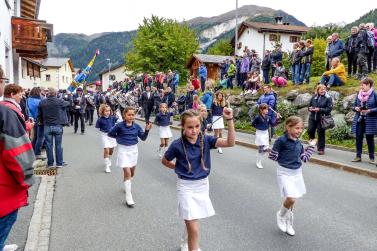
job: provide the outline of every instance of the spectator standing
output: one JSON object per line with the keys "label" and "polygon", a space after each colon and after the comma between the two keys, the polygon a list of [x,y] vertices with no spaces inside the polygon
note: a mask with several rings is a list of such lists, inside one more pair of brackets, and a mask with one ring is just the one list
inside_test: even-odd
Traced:
{"label": "spectator standing", "polygon": [[207,79],[207,69],[203,62],[199,68],[200,84],[202,93],[203,91],[204,93],[205,87],[205,83]]}
{"label": "spectator standing", "polygon": [[310,112],[308,124],[308,130],[309,140],[315,139],[315,134],[317,130],[318,138],[318,145],[317,143],[318,154],[324,155],[325,151],[325,132],[326,130],[322,128],[321,123],[322,116],[330,115],[332,110],[333,106],[332,98],[326,93],[326,85],[317,85],[315,94],[312,98],[309,105],[308,110]]}
{"label": "spectator standing", "polygon": [[227,88],[233,89],[233,80],[235,76],[236,72],[236,68],[234,64],[234,61],[232,60],[230,60],[230,63],[229,68],[227,72],[228,80],[228,84]]}
{"label": "spectator standing", "polygon": [[269,72],[271,67],[271,63],[270,52],[271,51],[267,50],[265,51],[265,55],[262,61],[261,67],[263,74],[263,80],[264,84],[269,84],[270,82],[269,76]]}
{"label": "spectator standing", "polygon": [[193,96],[196,95],[197,95],[197,91],[195,90],[193,85],[190,85],[188,88],[186,95],[186,110],[188,109],[192,109],[193,101]]}
{"label": "spectator standing", "polygon": [[368,69],[367,58],[369,53],[368,40],[368,32],[366,28],[364,23],[359,24],[359,31],[357,39],[357,55],[358,75],[358,79],[360,80],[363,78],[367,77],[368,73]]}
{"label": "spectator standing", "polygon": [[345,44],[347,57],[348,61],[348,75],[351,76],[351,75],[356,76],[357,72],[357,39],[359,30],[357,26],[351,28],[351,33],[350,37],[348,37]]}
{"label": "spectator standing", "polygon": [[275,48],[271,54],[271,76],[274,77],[274,72],[276,67],[276,63],[278,62],[282,62],[283,54],[281,49],[281,45],[279,44],[277,44]]}
{"label": "spectator standing", "polygon": [[67,122],[65,113],[70,103],[61,99],[57,98],[57,91],[53,88],[49,88],[49,90],[47,98],[41,101],[39,105],[39,120],[44,126],[44,133],[46,145],[47,159],[49,168],[52,168],[54,164],[54,150],[55,148],[56,168],[62,168],[64,163],[63,158],[62,137],[63,139],[63,127]]}
{"label": "spectator standing", "polygon": [[332,36],[332,40],[329,46],[328,56],[330,61],[329,61],[330,63],[333,58],[340,58],[342,54],[345,50],[344,42],[339,39],[339,34],[337,33],[333,33]]}
{"label": "spectator standing", "polygon": [[313,58],[314,51],[314,47],[312,42],[313,41],[309,39],[307,40],[306,41],[306,45],[303,57],[303,62],[301,72],[300,83],[302,83],[309,84],[310,80],[311,70],[311,66]]}
{"label": "spectator standing", "polygon": [[331,61],[329,53],[330,46],[332,42],[332,36],[328,36],[326,40],[327,40],[327,45],[325,51],[325,65],[326,71],[330,70],[331,66]]}
{"label": "spectator standing", "polygon": [[299,47],[299,43],[294,43],[293,46],[293,50],[290,55],[290,60],[292,67],[291,66],[292,76],[292,80],[293,84],[297,84],[299,83],[299,79],[297,77],[300,71],[300,55],[301,51]]}
{"label": "spectator standing", "polygon": [[33,87],[30,93],[30,97],[27,100],[27,106],[29,111],[29,115],[35,122],[33,130],[34,130],[34,136],[32,140],[32,143],[33,149],[37,159],[41,158],[41,149],[44,139],[44,129],[43,125],[39,122],[38,121],[38,107],[42,99],[41,98],[41,91],[40,87]]}
{"label": "spectator standing", "polygon": [[241,60],[241,64],[240,73],[241,78],[239,79],[241,82],[242,85],[247,79],[247,75],[249,70],[249,63],[250,65],[249,59],[247,55],[248,54],[244,54]]}
{"label": "spectator standing", "polygon": [[374,23],[369,23],[369,24],[374,35],[374,42],[375,40],[374,48],[372,64],[372,70],[376,72],[377,72],[377,27],[376,29]]}
{"label": "spectator standing", "polygon": [[86,103],[86,99],[84,94],[83,96],[83,89],[80,87],[76,89],[76,93],[74,94],[72,98],[73,102],[73,106],[75,114],[74,123],[74,133],[77,133],[78,127],[78,122],[80,119],[81,134],[84,134],[85,132],[85,119]]}
{"label": "spectator standing", "polygon": [[376,42],[375,38],[375,34],[373,30],[374,28],[374,24],[372,23],[367,23],[366,26],[367,33],[368,37],[368,41],[367,45],[368,45],[369,52],[367,55],[367,59],[368,73],[370,73],[373,71],[372,66],[372,64],[374,52],[376,50],[375,46]]}
{"label": "spectator standing", "polygon": [[150,119],[150,116],[154,106],[154,99],[150,86],[147,85],[144,92],[142,93],[141,98],[141,105],[143,108],[144,113],[145,115],[145,119],[146,123],[149,123]]}

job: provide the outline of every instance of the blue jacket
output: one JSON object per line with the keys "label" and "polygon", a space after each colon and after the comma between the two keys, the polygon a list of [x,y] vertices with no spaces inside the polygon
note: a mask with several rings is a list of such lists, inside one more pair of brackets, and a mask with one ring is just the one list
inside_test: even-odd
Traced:
{"label": "blue jacket", "polygon": [[329,48],[328,56],[329,58],[340,57],[343,52],[345,51],[345,47],[344,43],[340,40],[338,39],[337,41],[330,43]]}
{"label": "blue jacket", "polygon": [[209,110],[211,109],[211,107],[213,100],[213,93],[211,91],[207,91],[207,93],[206,91],[202,97],[201,96],[201,101],[206,105],[206,109]]}
{"label": "blue jacket", "polygon": [[123,121],[118,123],[112,128],[108,134],[109,137],[116,138],[117,143],[121,145],[129,146],[134,145],[138,143],[138,136],[141,140],[145,141],[148,135],[149,131],[144,131],[138,124],[134,123],[130,126],[127,126],[125,121]]}
{"label": "blue jacket", "polygon": [[207,68],[204,66],[200,66],[199,70],[199,74],[201,78],[207,79]]}
{"label": "blue jacket", "polygon": [[[258,99],[257,104],[259,105],[263,103],[268,104],[270,108],[274,109],[274,108],[276,105],[277,99],[276,101],[275,94],[273,92],[269,92],[271,93],[264,94]],[[275,116],[275,113],[271,110],[270,109],[268,115],[272,118],[276,117]]]}
{"label": "blue jacket", "polygon": [[271,117],[267,115],[267,117],[262,117],[261,115],[257,115],[253,121],[252,122],[252,126],[257,129],[260,130],[268,130],[269,126],[274,126],[274,122],[271,118]]}
{"label": "blue jacket", "polygon": [[177,87],[179,83],[180,77],[178,73],[175,73],[173,79],[173,86],[176,87]]}
{"label": "blue jacket", "polygon": [[108,133],[116,123],[117,121],[117,117],[115,116],[109,116],[108,118],[104,117],[102,117],[98,118],[97,122],[95,127],[99,129],[100,129],[101,132]]}
{"label": "blue jacket", "polygon": [[[365,117],[366,126],[365,127],[365,134],[368,135],[377,135],[377,95],[374,91],[373,94],[369,96],[369,98],[367,101],[367,108],[371,110]],[[357,122],[360,116],[360,112],[356,112],[356,114],[354,117],[352,125],[352,133],[356,135],[356,129],[358,124],[361,124]],[[352,110],[355,111],[355,107],[362,107],[361,101],[356,97]]]}
{"label": "blue jacket", "polygon": [[160,112],[156,115],[155,122],[158,126],[169,126],[170,124],[170,119],[174,114],[171,112],[167,112],[164,114],[163,114]]}
{"label": "blue jacket", "polygon": [[29,117],[31,117],[36,121],[38,117],[38,108],[40,101],[41,103],[41,98],[39,97],[29,97],[27,100],[27,108],[29,112]]}

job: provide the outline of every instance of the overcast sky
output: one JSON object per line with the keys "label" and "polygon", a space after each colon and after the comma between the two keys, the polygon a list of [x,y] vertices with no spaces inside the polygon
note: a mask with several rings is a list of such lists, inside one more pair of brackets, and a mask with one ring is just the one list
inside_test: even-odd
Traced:
{"label": "overcast sky", "polygon": [[[137,29],[144,17],[149,17],[153,14],[161,17],[172,18],[179,21],[186,20],[200,16],[207,17],[216,16],[229,11],[235,8],[236,0],[107,0],[103,1],[83,0],[67,0],[63,1],[53,0],[42,0],[40,10],[39,19],[44,20],[54,25],[54,34],[63,33],[82,33],[90,35],[94,33],[116,31],[127,31]],[[358,0],[354,4],[343,0],[343,6],[339,4],[339,1],[331,0],[317,0],[313,1],[295,0],[239,0],[239,7],[252,4],[276,9],[281,9],[294,16],[299,20],[310,26],[314,24],[321,25],[329,23],[352,22],[369,11],[377,7],[377,1],[367,0]]]}

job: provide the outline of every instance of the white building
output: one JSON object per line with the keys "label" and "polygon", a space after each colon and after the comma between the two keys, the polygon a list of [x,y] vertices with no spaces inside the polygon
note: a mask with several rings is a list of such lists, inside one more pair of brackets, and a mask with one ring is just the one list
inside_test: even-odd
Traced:
{"label": "white building", "polygon": [[41,71],[41,81],[40,86],[48,88],[49,87],[53,87],[59,89],[67,89],[72,81],[74,74],[74,68],[72,62],[69,58],[57,58],[49,57],[39,62],[47,70]]}
{"label": "white building", "polygon": [[[263,57],[265,50],[274,50],[274,43],[279,42],[282,46],[282,50],[286,52],[292,51],[293,43],[297,42],[301,40],[301,36],[309,30],[309,28],[305,26],[298,26],[290,25],[287,23],[282,23],[280,17],[276,17],[277,23],[273,24],[274,23],[246,22],[242,22],[238,30],[238,41],[236,54],[241,57],[244,53],[245,45],[249,50],[253,49],[257,52],[260,57]],[[233,36],[232,43],[234,47],[234,38]]]}
{"label": "white building", "polygon": [[126,70],[124,63],[122,63],[114,66],[109,69],[103,71],[99,73],[99,76],[101,80],[102,84],[102,90],[105,91],[115,82],[119,82],[124,81],[127,75],[131,74],[131,72]]}
{"label": "white building", "polygon": [[19,64],[18,68],[20,69],[19,71],[18,84],[24,88],[27,89],[31,89],[34,87],[41,86],[41,72],[47,70],[44,66],[37,61],[29,58],[21,58],[21,60],[19,60]]}
{"label": "white building", "polygon": [[[42,59],[47,57],[47,42],[52,42],[53,31],[53,27],[51,24],[47,24],[45,21],[37,20],[38,17],[41,0],[4,0],[0,2],[0,63],[10,83],[19,83],[23,75],[22,66],[24,65],[27,69],[29,61],[29,73],[34,76],[38,76],[37,71],[40,70],[40,65],[34,63],[33,59]],[[29,79],[32,83],[27,83],[32,85],[37,80]]]}

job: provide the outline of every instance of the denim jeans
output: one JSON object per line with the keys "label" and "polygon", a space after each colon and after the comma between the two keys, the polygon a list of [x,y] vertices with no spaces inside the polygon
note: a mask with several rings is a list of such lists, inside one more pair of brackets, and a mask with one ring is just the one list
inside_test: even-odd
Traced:
{"label": "denim jeans", "polygon": [[59,125],[60,126],[46,126],[44,127],[44,131],[46,146],[47,155],[48,163],[48,167],[52,167],[54,163],[54,140],[55,142],[55,148],[56,166],[62,166],[63,164],[63,152],[62,143],[63,127]]}
{"label": "denim jeans", "polygon": [[44,127],[43,125],[39,125],[36,123],[35,122],[34,129],[34,136],[32,144],[35,155],[40,155],[41,153],[41,149],[43,144],[44,138]]}
{"label": "denim jeans", "polygon": [[321,84],[327,84],[329,87],[334,86],[340,86],[344,84],[344,83],[336,74],[332,74],[329,76],[323,75],[320,81]]}
{"label": "denim jeans", "polygon": [[356,153],[357,157],[361,157],[362,153],[363,142],[364,134],[367,142],[369,157],[370,159],[374,159],[375,158],[374,151],[375,153],[375,148],[374,135],[369,135],[365,134],[366,126],[366,125],[364,118],[361,122],[357,123],[356,128]]}
{"label": "denim jeans", "polygon": [[0,218],[0,250],[4,250],[3,249],[5,245],[5,242],[12,228],[12,227],[16,221],[18,212],[18,209],[14,211],[5,216]]}
{"label": "denim jeans", "polygon": [[229,76],[228,79],[227,88],[230,89],[228,88],[233,89],[233,82],[234,76]]}
{"label": "denim jeans", "polygon": [[309,83],[310,78],[311,64],[309,63],[303,63],[305,64],[301,64],[300,76],[299,83],[304,83],[304,81],[307,83]]}
{"label": "denim jeans", "polygon": [[265,70],[263,70],[263,80],[265,84],[269,84],[270,83],[269,74],[269,69]]}
{"label": "denim jeans", "polygon": [[294,84],[300,84],[300,64],[296,64],[292,66],[292,80]]}

